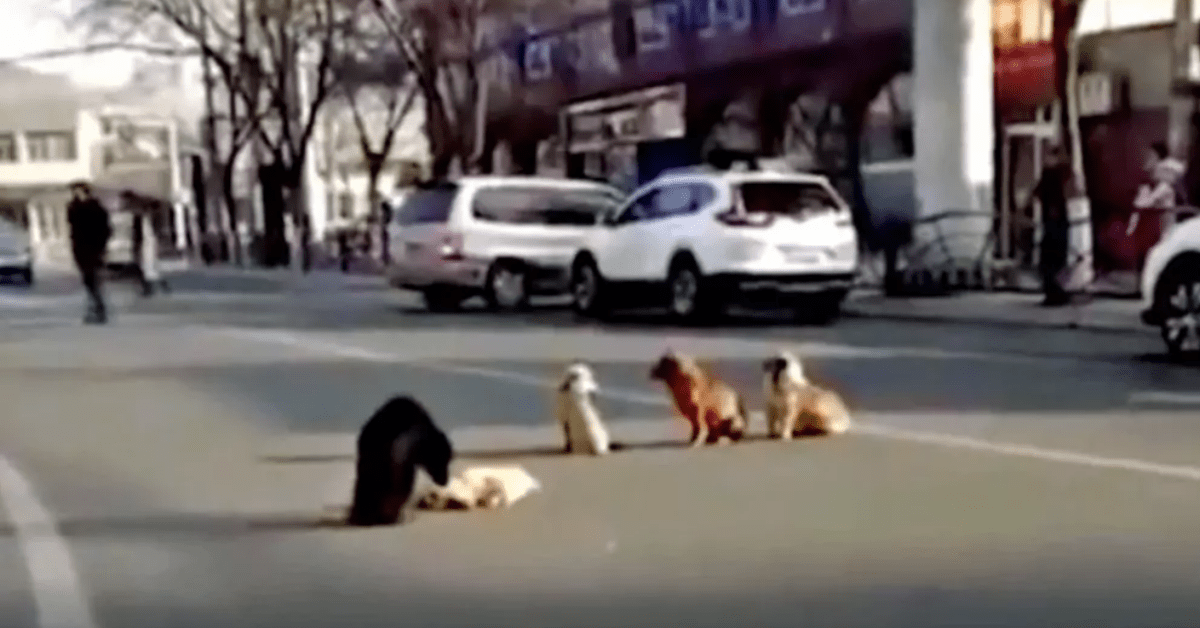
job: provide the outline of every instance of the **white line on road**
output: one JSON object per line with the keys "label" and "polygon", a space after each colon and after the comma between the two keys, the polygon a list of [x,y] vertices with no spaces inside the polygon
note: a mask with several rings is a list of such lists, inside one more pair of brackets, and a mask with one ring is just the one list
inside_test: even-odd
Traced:
{"label": "white line on road", "polygon": [[[1200,467],[1181,465],[1171,465],[1129,458],[1116,458],[1066,450],[1050,449],[1027,445],[979,439],[944,433],[898,429],[876,424],[857,423],[853,431],[857,434],[884,439],[917,443],[1096,468],[1112,469],[1200,482]],[[246,339],[320,351],[332,355],[374,362],[397,363],[428,370],[471,375],[539,388],[552,386],[553,382],[541,377],[493,369],[402,360],[398,355],[338,343],[306,338],[290,332],[255,330],[226,330]],[[640,390],[606,388],[602,386],[598,394],[611,399],[660,407],[670,407],[670,402],[663,396]]]}
{"label": "white line on road", "polygon": [[1189,405],[1200,405],[1200,392],[1194,393],[1163,391],[1139,391],[1131,394],[1129,399],[1130,403],[1149,403],[1166,404]]}
{"label": "white line on road", "polygon": [[29,481],[5,458],[0,455],[0,500],[5,506],[19,546],[24,556],[30,578],[40,628],[98,628],[89,600],[84,592],[68,547],[48,509],[41,503]]}

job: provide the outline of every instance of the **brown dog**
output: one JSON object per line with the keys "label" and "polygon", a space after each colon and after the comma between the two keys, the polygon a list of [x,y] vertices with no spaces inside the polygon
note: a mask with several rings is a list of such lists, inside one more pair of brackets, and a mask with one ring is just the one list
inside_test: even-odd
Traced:
{"label": "brown dog", "polygon": [[672,395],[676,408],[691,425],[691,446],[696,447],[702,444],[716,444],[723,436],[734,442],[741,440],[748,427],[747,415],[739,395],[728,385],[711,374],[691,357],[668,352],[651,369],[650,378],[664,383]]}

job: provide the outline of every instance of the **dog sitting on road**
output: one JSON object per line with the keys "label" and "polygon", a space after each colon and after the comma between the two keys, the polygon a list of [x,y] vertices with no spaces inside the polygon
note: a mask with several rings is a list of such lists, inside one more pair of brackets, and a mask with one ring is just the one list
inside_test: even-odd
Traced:
{"label": "dog sitting on road", "polygon": [[533,492],[541,490],[541,484],[519,465],[498,467],[472,467],[455,476],[447,485],[429,489],[417,502],[419,508],[430,510],[461,510],[506,508]]}
{"label": "dog sitting on road", "polygon": [[801,361],[794,354],[784,351],[764,362],[764,392],[768,429],[770,438],[787,440],[797,436],[842,434],[849,430],[851,423],[850,413],[838,393],[814,385],[806,378]]}
{"label": "dog sitting on road", "polygon": [[438,486],[445,486],[449,480],[449,466],[453,457],[453,448],[447,436],[435,424],[425,408],[411,397],[398,396],[389,400],[373,414],[363,427],[358,437],[356,473],[352,504],[346,522],[353,526],[393,525],[399,522],[402,509],[412,494],[418,466],[424,469]]}
{"label": "dog sitting on road", "polygon": [[734,443],[742,439],[748,427],[748,418],[741,399],[734,389],[713,375],[692,357],[668,351],[651,369],[650,376],[652,380],[662,381],[668,389],[679,412],[689,423],[691,428],[690,446],[696,447],[702,444],[717,444],[724,436]]}
{"label": "dog sitting on road", "polygon": [[610,452],[610,439],[593,400],[599,388],[591,368],[582,362],[576,362],[568,366],[557,391],[555,412],[556,418],[564,432],[566,453],[580,453],[594,455],[603,455]]}

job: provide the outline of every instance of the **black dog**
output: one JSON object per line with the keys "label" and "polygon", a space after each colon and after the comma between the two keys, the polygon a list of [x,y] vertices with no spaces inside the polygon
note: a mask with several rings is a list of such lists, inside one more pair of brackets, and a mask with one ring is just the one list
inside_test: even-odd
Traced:
{"label": "black dog", "polygon": [[423,406],[409,396],[399,396],[391,399],[375,412],[362,428],[357,443],[357,465],[353,500],[347,522],[351,526],[393,525],[399,522],[402,508],[412,495],[418,465],[422,467],[440,487],[449,481],[449,466],[453,456],[453,448],[448,438],[435,424]]}

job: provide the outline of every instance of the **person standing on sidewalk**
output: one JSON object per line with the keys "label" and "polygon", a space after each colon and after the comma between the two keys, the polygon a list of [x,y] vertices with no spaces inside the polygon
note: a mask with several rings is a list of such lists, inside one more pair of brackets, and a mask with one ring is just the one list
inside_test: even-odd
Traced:
{"label": "person standing on sidewalk", "polygon": [[158,241],[151,212],[139,206],[131,193],[122,193],[122,200],[132,212],[133,223],[131,236],[138,278],[143,298],[153,296],[157,290],[164,293],[169,291],[169,287],[161,275],[159,268]]}
{"label": "person standing on sidewalk", "polygon": [[1073,185],[1073,177],[1070,164],[1062,146],[1053,146],[1048,152],[1045,165],[1032,194],[1041,204],[1042,237],[1039,246],[1039,267],[1044,295],[1043,305],[1050,307],[1064,306],[1070,303],[1070,296],[1061,283],[1061,275],[1067,266],[1069,254],[1068,186]]}
{"label": "person standing on sidewalk", "polygon": [[67,213],[73,257],[87,294],[88,308],[83,321],[88,324],[102,324],[107,322],[107,310],[103,293],[101,274],[104,266],[107,247],[112,234],[112,227],[108,212],[94,196],[90,185],[85,182],[76,182],[71,185],[72,198],[67,208]]}
{"label": "person standing on sidewalk", "polygon": [[1134,211],[1130,218],[1126,233],[1127,236],[1132,235],[1138,226],[1141,214],[1148,211],[1158,214],[1160,238],[1165,236],[1177,222],[1176,208],[1188,204],[1187,195],[1183,184],[1186,167],[1181,161],[1170,156],[1164,142],[1153,142],[1145,166],[1151,180],[1141,185],[1134,201]]}

